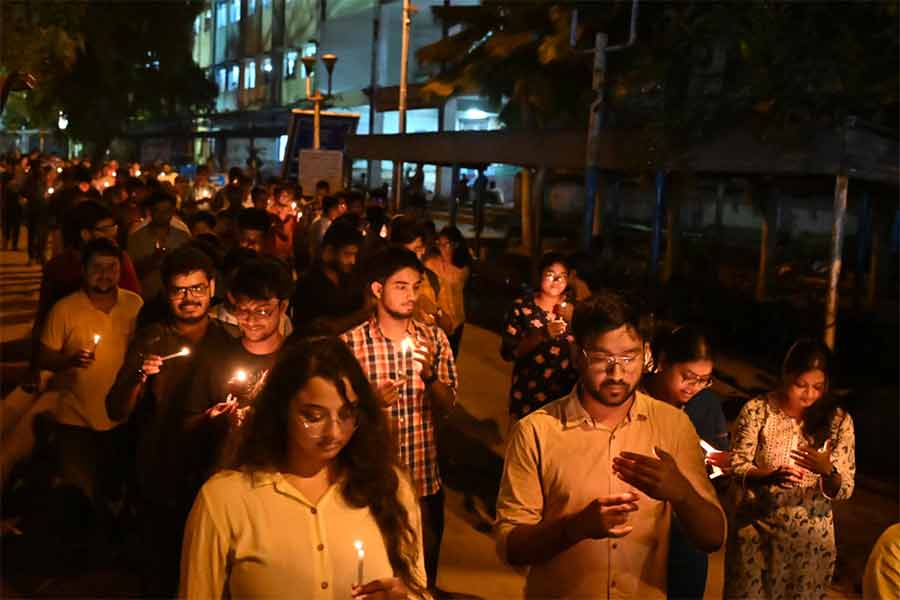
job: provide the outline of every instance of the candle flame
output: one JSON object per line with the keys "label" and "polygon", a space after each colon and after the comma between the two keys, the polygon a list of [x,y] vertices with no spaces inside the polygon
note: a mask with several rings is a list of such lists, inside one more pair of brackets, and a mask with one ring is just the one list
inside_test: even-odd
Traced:
{"label": "candle flame", "polygon": [[49,187],[47,191],[49,195],[50,194],[52,194],[56,191],[55,190],[53,187]]}
{"label": "candle flame", "polygon": [[63,172],[63,168],[61,167],[57,167],[57,173],[61,173]]}
{"label": "candle flame", "polygon": [[136,177],[140,177],[142,173],[140,169],[138,169],[135,171],[135,175]]}
{"label": "candle flame", "polygon": [[413,345],[412,339],[408,336],[402,340],[401,345],[401,351],[404,353],[408,353],[412,351]]}
{"label": "candle flame", "polygon": [[179,354],[181,356],[186,356],[190,354],[190,348],[189,348],[185,346],[180,349]]}
{"label": "candle flame", "polygon": [[362,551],[363,549],[363,543],[361,540],[357,540],[354,542],[354,546],[358,551]]}
{"label": "candle flame", "polygon": [[99,334],[94,334],[93,338],[93,342],[95,346],[96,345],[100,343],[101,337]]}
{"label": "candle flame", "polygon": [[241,382],[245,382],[247,379],[247,374],[244,370],[240,369],[238,369],[235,373],[234,377],[236,381]]}
{"label": "candle flame", "polygon": [[388,234],[387,226],[383,224],[380,230],[379,235],[381,238],[387,238]]}

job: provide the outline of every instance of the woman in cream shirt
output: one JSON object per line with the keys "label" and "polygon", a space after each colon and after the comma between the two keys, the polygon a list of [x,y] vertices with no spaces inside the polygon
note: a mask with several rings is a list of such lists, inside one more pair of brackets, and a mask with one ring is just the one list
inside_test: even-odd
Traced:
{"label": "woman in cream shirt", "polygon": [[387,422],[363,371],[347,347],[336,339],[317,338],[305,341],[285,353],[270,374],[248,420],[242,427],[244,437],[232,462],[233,470],[222,471],[207,481],[197,496],[187,524],[182,555],[180,597],[201,599],[249,597],[331,599],[363,598],[392,599],[426,597],[421,533],[416,499],[406,478],[394,465]]}

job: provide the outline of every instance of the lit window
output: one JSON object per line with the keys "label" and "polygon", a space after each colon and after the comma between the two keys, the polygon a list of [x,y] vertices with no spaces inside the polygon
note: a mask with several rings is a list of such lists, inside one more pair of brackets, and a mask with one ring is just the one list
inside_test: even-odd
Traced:
{"label": "lit window", "polygon": [[227,74],[225,68],[219,68],[216,73],[216,81],[220,94],[226,91]]}
{"label": "lit window", "polygon": [[270,80],[273,69],[272,61],[270,57],[263,57],[261,64],[261,77],[263,82],[268,83]]}
{"label": "lit window", "polygon": [[200,33],[200,24],[201,18],[199,15],[194,19],[193,26],[193,33],[196,35]]}
{"label": "lit window", "polygon": [[244,73],[244,89],[252,89],[256,87],[256,63],[254,60],[250,60],[245,64]]}
{"label": "lit window", "polygon": [[237,65],[233,65],[229,71],[229,75],[227,85],[227,89],[230,91],[236,90],[238,88],[240,75],[240,67]]}
{"label": "lit window", "polygon": [[237,23],[240,19],[240,9],[241,5],[240,0],[231,0],[229,7],[229,23]]}
{"label": "lit window", "polygon": [[271,0],[262,0],[262,6],[265,8],[267,8],[271,6]]}
{"label": "lit window", "polygon": [[228,5],[226,2],[222,2],[216,5],[216,28],[224,28],[227,24],[227,19]]}
{"label": "lit window", "polygon": [[256,9],[256,0],[248,0],[247,5],[247,14],[249,15],[254,13]]}
{"label": "lit window", "polygon": [[297,75],[298,52],[292,50],[285,53],[284,76],[285,79],[294,79]]}
{"label": "lit window", "polygon": [[318,46],[316,42],[308,42],[303,45],[302,52],[302,56],[306,57],[309,56],[315,56],[318,50]]}
{"label": "lit window", "polygon": [[209,31],[210,29],[212,17],[212,12],[209,8],[204,12],[204,16],[203,31]]}

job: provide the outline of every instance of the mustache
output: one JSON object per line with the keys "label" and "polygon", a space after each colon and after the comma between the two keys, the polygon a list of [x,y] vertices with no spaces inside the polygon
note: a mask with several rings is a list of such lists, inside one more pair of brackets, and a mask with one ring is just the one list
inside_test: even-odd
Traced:
{"label": "mustache", "polygon": [[625,381],[619,380],[614,380],[612,381],[604,381],[604,383],[600,385],[602,386],[600,387],[604,387],[619,386],[628,387],[628,385]]}
{"label": "mustache", "polygon": [[178,305],[178,307],[182,309],[192,307],[200,307],[201,305],[200,303],[192,302],[183,302]]}

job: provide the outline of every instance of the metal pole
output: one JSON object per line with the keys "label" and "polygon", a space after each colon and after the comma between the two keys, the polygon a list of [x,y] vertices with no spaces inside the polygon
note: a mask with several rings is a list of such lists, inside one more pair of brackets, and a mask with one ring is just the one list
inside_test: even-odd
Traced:
{"label": "metal pole", "polygon": [[520,199],[522,242],[523,249],[528,255],[532,255],[534,238],[531,190],[531,170],[527,167],[523,167],[520,172],[520,190],[519,188]]}
{"label": "metal pole", "polygon": [[844,229],[847,205],[848,176],[844,175],[838,175],[835,182],[833,228],[831,250],[831,263],[826,301],[825,314],[824,341],[827,346],[833,350],[835,346],[836,326],[839,299],[838,294],[839,281],[842,263],[842,250]]}
{"label": "metal pole", "polygon": [[586,252],[590,250],[593,234],[594,226],[595,205],[601,184],[601,177],[597,147],[603,124],[603,116],[605,97],[606,52],[608,37],[606,33],[598,33],[595,37],[592,89],[595,93],[595,100],[591,103],[586,148],[585,191],[585,204],[583,217],[581,247]]}
{"label": "metal pole", "polygon": [[651,263],[650,267],[651,279],[651,285],[655,286],[658,280],[658,269],[662,232],[662,223],[664,212],[665,173],[662,169],[656,172],[655,181],[655,204],[652,239],[651,246]]}
{"label": "metal pole", "polygon": [[[401,135],[406,133],[407,82],[408,76],[408,63],[410,28],[410,0],[403,0],[402,15],[402,36],[401,55],[400,78],[398,96],[398,130]],[[401,205],[403,160],[394,164],[394,209],[398,211]]]}
{"label": "metal pole", "polygon": [[314,100],[314,135],[313,146],[315,150],[320,150],[320,123],[321,103],[322,99],[321,94],[317,91]]}
{"label": "metal pole", "polygon": [[[372,44],[370,62],[370,86],[369,109],[369,119],[368,134],[373,135],[375,131],[376,107],[376,91],[378,83],[378,71],[377,67],[378,55],[378,46],[380,35],[380,19],[381,5],[380,1],[373,2],[373,17]],[[374,187],[374,161],[370,159],[367,164],[367,168],[369,187]]]}

